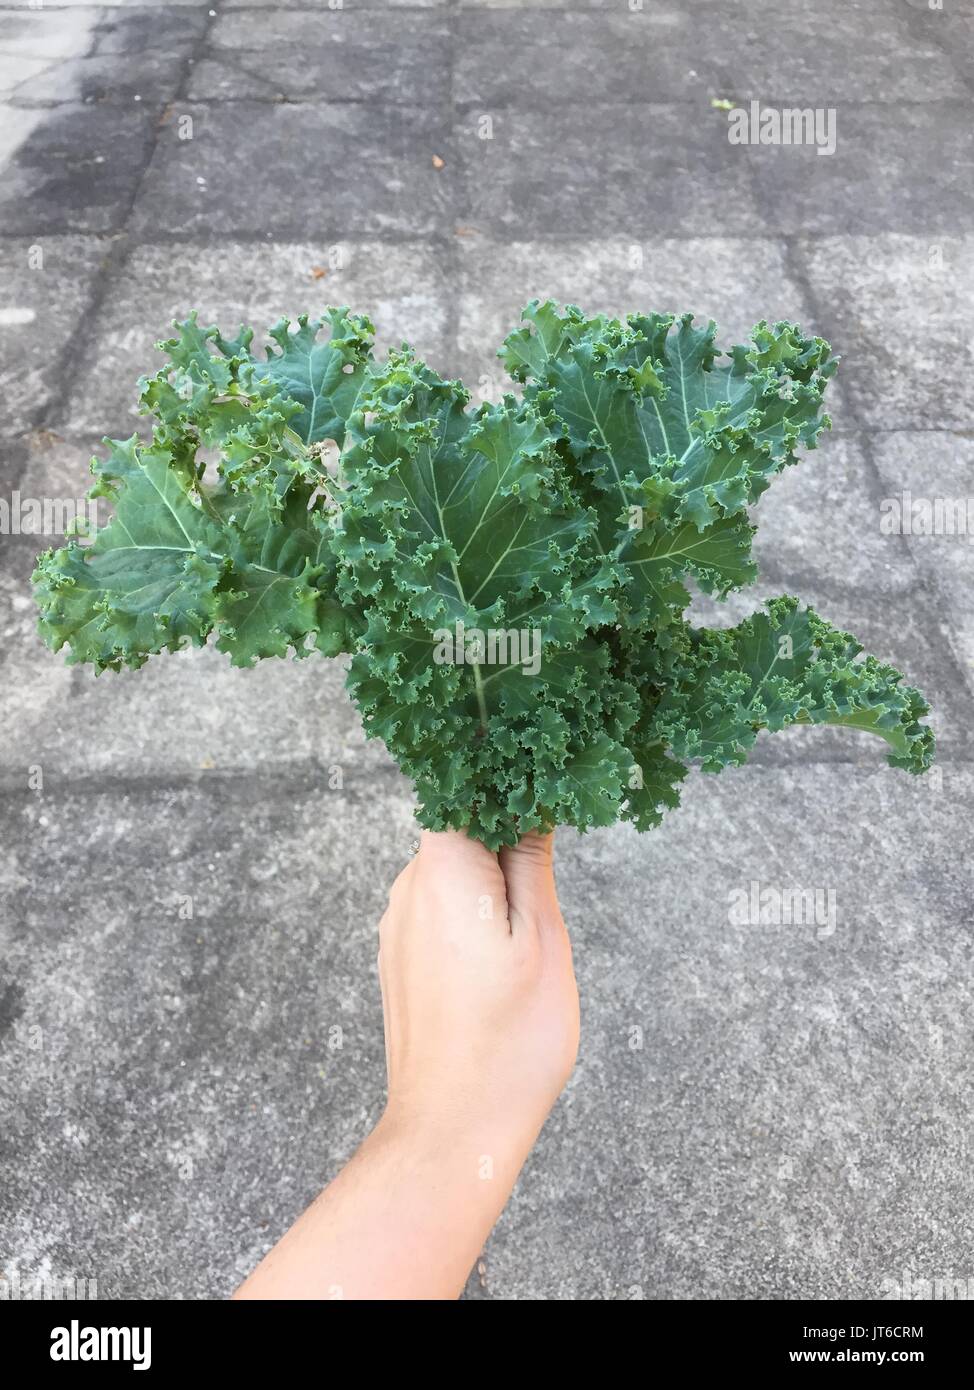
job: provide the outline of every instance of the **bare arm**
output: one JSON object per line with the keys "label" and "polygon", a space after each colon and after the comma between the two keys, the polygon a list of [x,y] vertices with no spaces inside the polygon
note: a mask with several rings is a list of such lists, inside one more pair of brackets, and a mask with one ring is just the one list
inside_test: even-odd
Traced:
{"label": "bare arm", "polygon": [[389,1083],[387,1108],[380,1122],[340,1174],[304,1213],[239,1289],[235,1298],[456,1299],[572,1066],[578,1044],[578,1003],[569,942],[555,894],[551,837],[531,836],[497,857],[462,833],[423,834],[420,852],[397,879],[380,926],[379,974],[382,988]]}

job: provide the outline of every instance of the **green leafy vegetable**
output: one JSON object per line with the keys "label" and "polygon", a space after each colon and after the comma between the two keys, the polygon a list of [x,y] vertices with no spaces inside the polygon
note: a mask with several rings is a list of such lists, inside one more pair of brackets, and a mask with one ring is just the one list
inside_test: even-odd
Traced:
{"label": "green leafy vegetable", "polygon": [[[270,656],[349,653],[348,687],[370,736],[381,738],[416,788],[421,824],[465,828],[494,848],[531,829],[566,823],[583,829],[624,818],[647,830],[672,806],[691,761],[709,771],[744,762],[760,730],[821,722],[874,732],[887,741],[890,764],[918,773],[929,767],[934,743],[921,696],[845,634],[784,596],[732,629],[706,630],[688,624],[689,582],[719,598],[754,579],[751,511],[774,477],[828,426],[821,399],[837,363],[826,343],[786,323],[757,325],[750,344],[719,353],[714,328],[660,314],[586,318],[576,307],[532,302],[499,354],[522,393],[473,410],[462,383],[443,380],[406,347],[374,360],[371,323],[342,309],[272,327],[265,359],[253,353],[250,329],[229,340],[191,315],[165,347],[170,362],[140,387],[143,409],[154,417],[151,442],[110,440],[92,492],[114,503],[114,519],[88,544],[79,539],[41,556],[34,579],[45,641],[100,670],[141,666],[150,654],[214,640],[241,667]],[[204,455],[218,459],[209,478]]]}

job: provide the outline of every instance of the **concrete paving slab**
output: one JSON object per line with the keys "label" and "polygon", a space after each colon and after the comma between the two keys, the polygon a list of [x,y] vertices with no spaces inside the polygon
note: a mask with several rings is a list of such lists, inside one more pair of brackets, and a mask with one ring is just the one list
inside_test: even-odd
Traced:
{"label": "concrete paving slab", "polygon": [[899,525],[909,532],[906,542],[917,564],[943,597],[960,663],[974,683],[974,458],[974,444],[969,433],[930,431],[884,433],[874,440],[873,455],[882,480],[889,526]]}
{"label": "concrete paving slab", "polygon": [[945,19],[949,20],[955,17],[967,18],[974,17],[974,0],[951,0],[949,6],[939,9],[932,7],[929,0],[905,0],[906,5],[912,10],[916,11],[919,17],[929,21],[931,25],[936,24],[938,30]]}
{"label": "concrete paving slab", "polygon": [[[966,99],[970,91],[946,41],[953,26],[922,25],[894,6],[834,4],[811,11],[800,5],[782,5],[776,0],[724,0],[700,4],[652,3],[634,8],[611,2],[603,5],[462,5],[457,98],[483,102],[573,101],[581,89],[589,101],[658,101],[712,95],[744,102],[753,97],[790,106],[831,104],[838,100],[890,102]],[[707,29],[719,29],[720,43],[701,42]],[[906,50],[911,52],[911,64],[901,61]]]}
{"label": "concrete paving slab", "polygon": [[210,17],[207,11],[213,7],[203,0],[198,3],[172,4],[165,0],[154,6],[140,4],[132,9],[119,6],[99,9],[99,21],[93,37],[92,53],[96,55],[119,54],[130,55],[153,50],[181,51],[190,50],[205,32]]}
{"label": "concrete paving slab", "polygon": [[[103,453],[102,437],[66,439],[53,431],[42,428],[28,432],[12,443],[11,454],[17,458],[20,467],[10,480],[16,482],[23,499],[81,499],[94,481],[89,469],[92,458],[96,453]],[[37,537],[38,543],[57,544],[60,532],[51,529],[51,521],[43,517],[43,507],[38,521],[37,509],[25,507],[21,509],[22,525],[16,534]],[[107,524],[111,509],[108,502],[102,498],[92,500],[90,508],[85,503],[85,510],[94,526]]]}
{"label": "concrete paving slab", "polygon": [[681,104],[553,105],[538,109],[515,105],[493,113],[490,127],[484,126],[477,111],[457,116],[456,145],[463,175],[458,205],[460,222],[473,223],[486,233],[518,239],[551,235],[595,236],[704,236],[718,229],[722,235],[760,234],[767,229],[752,193],[746,160],[735,164],[727,159],[726,132],[706,102],[696,108]]}
{"label": "concrete paving slab", "polygon": [[264,238],[339,234],[425,236],[442,228],[452,170],[432,165],[446,147],[450,132],[443,114],[423,107],[318,104],[301,107],[243,102],[211,106],[183,102],[177,117],[192,119],[193,139],[179,139],[180,119],[170,121],[157,146],[134,218],[134,227],[143,237],[171,233],[227,238],[242,234]]}
{"label": "concrete paving slab", "polygon": [[[723,22],[732,16],[735,24],[745,18],[750,0],[686,0],[679,4],[674,0],[663,0],[651,6],[643,0],[643,15],[648,11],[664,16],[676,14],[675,23],[679,22],[679,14],[691,12],[701,27],[700,47],[705,53],[712,45],[717,51],[725,29]],[[465,10],[492,9],[513,11],[538,9],[581,12],[619,10],[618,0],[459,0],[459,8]],[[889,13],[889,0],[819,0],[818,10],[823,17],[823,25],[836,22],[852,12]],[[803,0],[779,0],[774,11],[779,20],[800,17],[807,8]],[[958,12],[970,13],[972,0],[954,0]],[[903,0],[907,4],[926,10],[930,0]],[[259,0],[262,5],[272,6],[277,0]],[[245,0],[232,0],[233,4],[243,4]]]}
{"label": "concrete paving slab", "polygon": [[[150,1296],[226,1295],[265,1238],[277,1205],[305,1202],[315,1177],[347,1158],[383,1100],[381,1010],[375,974],[375,930],[384,890],[362,897],[351,837],[362,847],[363,818],[326,814],[320,795],[266,794],[243,782],[234,793],[110,793],[96,813],[90,797],[4,798],[3,910],[4,985],[15,989],[3,1049],[5,1111],[5,1145],[22,1154],[16,1181],[5,1191],[4,1263],[28,1270],[47,1257],[57,1269],[85,1264],[110,1298],[133,1294],[141,1284]],[[209,1274],[199,1262],[203,1231],[218,1246],[222,1218],[216,1209],[190,1220],[190,1207],[232,1157],[213,1122],[222,1113],[236,1136],[231,1149],[244,1156],[237,1191],[226,1211],[233,1254],[216,1254]],[[371,795],[363,798],[364,818],[374,821],[373,865],[385,864],[385,880],[406,861],[412,832],[405,799],[397,812]],[[293,1163],[295,1134],[285,1135],[281,1120],[315,1115],[324,1123],[309,1164]],[[232,959],[247,978],[266,954],[294,968],[267,976],[258,993],[240,989]],[[320,858],[326,840],[333,852],[346,842],[347,872],[337,873]],[[261,1180],[268,1138],[281,1158],[271,1190]],[[36,934],[43,902],[54,904],[57,924],[41,943]],[[190,1240],[167,1246],[161,1233],[178,1214]],[[141,860],[138,921],[127,905],[137,858]],[[259,842],[286,829],[292,850],[258,850]],[[58,1018],[39,1002],[45,973],[59,1001]],[[28,840],[12,859],[7,850],[14,825],[23,825]],[[132,1238],[147,1242],[144,1271],[132,1262]],[[290,905],[315,900],[321,905],[311,918]],[[325,1117],[337,1100],[346,1118],[337,1124]],[[236,930],[254,909],[259,931]],[[70,1085],[59,1084],[70,1056],[76,1060]],[[349,948],[359,961],[351,970],[337,963]],[[20,887],[36,874],[45,892]],[[127,997],[135,1011],[123,1025]]]}
{"label": "concrete paving slab", "polygon": [[777,476],[751,513],[758,527],[753,552],[764,581],[801,594],[806,583],[820,584],[832,591],[889,595],[892,603],[912,592],[917,582],[917,569],[905,547],[894,543],[880,531],[880,508],[883,492],[870,451],[871,438],[856,435],[823,433],[817,448],[804,454],[798,464]]}
{"label": "concrete paving slab", "polygon": [[[190,9],[196,7],[209,7],[213,0],[98,0],[97,9],[102,12],[128,9],[151,10]],[[37,8],[36,0],[6,0],[1,9],[13,11],[32,10]],[[57,10],[92,9],[92,0],[58,0]]]}
{"label": "concrete paving slab", "polygon": [[27,59],[56,60],[75,56],[89,49],[99,18],[99,10],[90,7],[71,9],[63,12],[38,6],[26,12],[3,13],[0,31],[0,54]]}
{"label": "concrete paving slab", "polygon": [[955,69],[967,83],[969,88],[974,71],[974,7],[969,0],[956,0],[956,3],[942,5],[939,9],[930,5],[929,0],[906,0],[910,13],[911,33],[916,41],[937,45],[946,53]]}
{"label": "concrete paving slab", "polygon": [[[888,16],[892,8],[903,5],[917,12],[919,16],[939,25],[944,18],[974,16],[974,0],[944,0],[948,8],[942,11],[930,10],[930,0],[894,0],[894,6],[887,0],[819,0],[817,10],[822,15],[824,27],[859,13]],[[706,50],[711,33],[723,37],[723,19],[738,23],[746,19],[751,0],[684,0],[678,11],[693,13],[701,25],[700,48]],[[619,9],[618,0],[457,0],[461,9],[533,10],[537,9],[586,12]],[[779,21],[799,19],[808,10],[803,0],[777,0],[774,12]],[[652,9],[664,15],[677,8],[676,0],[662,0]],[[263,7],[274,7],[278,0],[251,0]],[[244,6],[244,0],[229,0],[228,7]],[[362,4],[372,5],[373,0],[361,0]],[[649,8],[643,0],[643,13]]]}
{"label": "concrete paving slab", "polygon": [[[344,10],[357,13],[374,10],[379,11],[411,10],[446,7],[451,4],[451,0],[344,0]],[[307,0],[225,0],[220,9],[226,10],[243,9],[268,10],[307,9]]]}
{"label": "concrete paving slab", "polygon": [[[17,149],[6,168],[0,194],[0,235],[45,235],[73,232],[96,234],[117,230],[124,224],[153,140],[153,126],[159,112],[150,110],[147,102],[128,105],[66,103],[58,106]],[[7,121],[13,108],[0,108],[0,123]]]}
{"label": "concrete paving slab", "polygon": [[460,9],[456,30],[455,100],[463,106],[488,114],[505,107],[526,108],[576,104],[583,93],[587,108],[596,103],[696,101],[706,108],[709,92],[719,85],[719,67],[710,54],[701,54],[695,18],[674,3],[651,4],[635,11],[622,4],[612,11]]}
{"label": "concrete paving slab", "polygon": [[881,430],[928,428],[966,429],[974,425],[974,391],[970,369],[974,341],[969,326],[974,316],[974,237],[942,235],[933,225],[927,233],[911,236],[845,237],[802,240],[795,251],[825,326],[824,331],[844,358],[840,371],[855,415],[862,423]]}
{"label": "concrete paving slab", "polygon": [[35,637],[36,615],[20,585],[0,609],[14,614],[2,627],[22,644],[18,660],[0,662],[4,683],[0,707],[20,735],[0,752],[0,778],[17,784],[35,764],[57,782],[81,776],[113,778],[119,771],[146,778],[195,777],[257,767],[276,769],[282,776],[312,771],[326,784],[375,788],[375,777],[392,770],[392,762],[380,741],[367,742],[358,717],[344,689],[345,660],[264,661],[251,671],[233,670],[227,657],[212,648],[154,658],[139,672],[95,674],[68,668]]}
{"label": "concrete paving slab", "polygon": [[[498,1298],[862,1298],[887,1296],[904,1274],[965,1276],[971,1224],[963,1204],[967,1065],[957,1045],[970,1004],[966,930],[969,872],[949,847],[970,814],[971,773],[957,772],[918,814],[911,778],[810,768],[749,771],[691,782],[682,809],[648,837],[617,831],[559,842],[560,883],[581,964],[583,1032],[589,1049],[488,1249],[488,1286]],[[754,884],[760,889],[805,886],[834,891],[835,928],[728,924],[730,895]],[[621,1138],[610,1153],[591,1137],[609,1131]]]}
{"label": "concrete paving slab", "polygon": [[10,96],[19,86],[27,84],[33,79],[41,77],[58,61],[35,58],[25,58],[19,55],[0,54],[0,100],[7,102]]}
{"label": "concrete paving slab", "polygon": [[440,12],[355,11],[352,7],[310,13],[306,10],[237,10],[218,15],[210,31],[205,57],[195,61],[186,94],[193,101],[206,99],[369,102],[390,102],[395,104],[438,103],[449,100],[452,51],[452,33]]}
{"label": "concrete paving slab", "polygon": [[62,371],[62,355],[67,351],[92,299],[95,282],[111,247],[105,239],[70,236],[2,239],[0,247],[0,437],[8,437],[35,424],[57,397]]}
{"label": "concrete paving slab", "polygon": [[[721,5],[719,59],[727,96],[743,104],[752,98],[786,107],[831,106],[838,102],[893,104],[967,100],[971,93],[944,40],[947,32],[943,25],[920,23],[902,5],[847,5],[839,3],[813,9],[799,4],[782,5],[779,0],[733,0]],[[696,7],[692,17],[699,22],[707,7]]]}
{"label": "concrete paving slab", "polygon": [[9,90],[9,99],[13,104],[23,106],[50,106],[68,101],[85,104],[106,103],[117,105],[147,102],[156,107],[165,102],[179,83],[184,58],[177,52],[171,53],[147,51],[120,59],[118,55],[110,54],[62,60],[48,67],[43,73],[15,83]]}
{"label": "concrete paving slab", "polygon": [[[835,153],[820,156],[816,144],[740,145],[731,147],[752,169],[766,228],[789,235],[815,234],[822,237],[860,234],[874,237],[891,232],[911,234],[962,234],[969,225],[974,208],[974,153],[967,135],[968,99],[963,101],[907,104],[829,102],[834,111]],[[936,159],[929,158],[932,149],[939,151]]]}

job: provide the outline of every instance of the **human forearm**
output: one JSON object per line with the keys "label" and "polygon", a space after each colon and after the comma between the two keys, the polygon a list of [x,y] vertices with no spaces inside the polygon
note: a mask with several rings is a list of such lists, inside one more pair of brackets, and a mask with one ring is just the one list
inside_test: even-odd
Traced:
{"label": "human forearm", "polygon": [[234,1296],[243,1299],[457,1299],[489,1233],[508,1198],[536,1134],[513,1136],[503,1127],[396,1119],[387,1113],[347,1165],[273,1249]]}
{"label": "human forearm", "polygon": [[496,856],[460,832],[423,833],[420,851],[395,882],[380,927],[379,974],[383,1000],[389,1096],[386,1114],[344,1170],[301,1217],[238,1291],[240,1298],[452,1299],[458,1297],[547,1115],[571,1072],[577,1050],[579,1014],[570,945],[555,893],[551,837],[530,836]]}

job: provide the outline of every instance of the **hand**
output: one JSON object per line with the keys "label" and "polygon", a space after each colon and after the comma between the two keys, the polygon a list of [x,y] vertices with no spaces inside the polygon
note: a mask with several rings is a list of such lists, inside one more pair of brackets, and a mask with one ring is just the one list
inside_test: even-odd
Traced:
{"label": "hand", "polygon": [[529,1148],[574,1067],[579,1037],[579,1006],[570,943],[557,900],[553,869],[553,836],[528,835],[516,846],[494,854],[462,832],[423,832],[419,851],[393,884],[388,908],[380,923],[379,971],[384,1007],[388,1084],[386,1123],[442,1126],[489,1138],[499,1134]]}
{"label": "hand", "polygon": [[379,968],[384,1007],[388,1081],[387,1112],[347,1165],[274,1247],[236,1293],[238,1298],[455,1298],[512,1189],[522,1164],[575,1062],[579,1031],[578,999],[568,937],[554,891],[552,837],[530,836],[496,856],[462,833],[423,833],[420,851],[395,882],[380,928]]}

